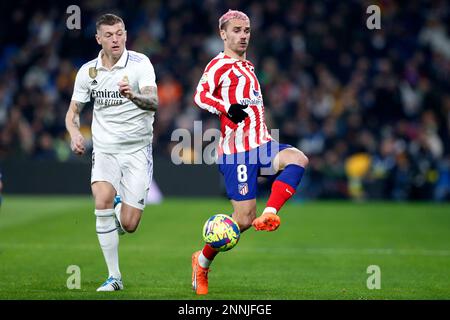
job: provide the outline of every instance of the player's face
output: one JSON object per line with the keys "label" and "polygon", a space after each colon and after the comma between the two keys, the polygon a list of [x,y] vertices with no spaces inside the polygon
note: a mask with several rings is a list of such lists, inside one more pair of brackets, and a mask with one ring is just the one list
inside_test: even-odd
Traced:
{"label": "player's face", "polygon": [[224,30],[221,30],[221,36],[224,42],[225,47],[240,55],[246,52],[249,43],[250,37],[250,25],[249,21],[245,21],[240,19],[231,19],[226,25]]}
{"label": "player's face", "polygon": [[106,55],[111,56],[114,58],[119,58],[122,54],[124,50],[126,41],[126,32],[122,23],[118,23],[114,25],[101,25],[96,35],[97,42],[101,45]]}

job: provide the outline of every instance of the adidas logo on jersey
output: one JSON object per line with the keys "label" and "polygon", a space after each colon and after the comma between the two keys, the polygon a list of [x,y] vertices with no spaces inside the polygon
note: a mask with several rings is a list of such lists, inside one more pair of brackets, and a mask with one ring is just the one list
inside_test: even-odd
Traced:
{"label": "adidas logo on jersey", "polygon": [[94,79],[91,83],[91,85],[96,85],[99,83]]}

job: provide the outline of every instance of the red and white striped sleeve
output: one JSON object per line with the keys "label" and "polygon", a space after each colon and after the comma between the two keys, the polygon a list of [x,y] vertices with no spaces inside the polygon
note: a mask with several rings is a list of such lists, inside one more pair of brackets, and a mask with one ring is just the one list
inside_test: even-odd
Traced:
{"label": "red and white striped sleeve", "polygon": [[224,113],[226,114],[230,105],[223,100],[220,94],[220,90],[215,91],[220,85],[223,80],[224,75],[231,69],[232,65],[228,59],[215,58],[207,66],[198,84],[194,98],[195,103],[201,108],[218,115]]}

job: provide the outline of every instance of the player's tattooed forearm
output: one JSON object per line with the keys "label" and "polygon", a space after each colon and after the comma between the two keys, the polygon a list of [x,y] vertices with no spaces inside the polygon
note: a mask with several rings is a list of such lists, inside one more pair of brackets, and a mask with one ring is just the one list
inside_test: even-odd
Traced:
{"label": "player's tattooed forearm", "polygon": [[73,125],[74,128],[79,129],[80,127],[80,114],[85,104],[85,103],[74,101],[73,106],[75,106],[70,109],[72,110],[71,117],[72,118],[70,122],[67,123]]}
{"label": "player's tattooed forearm", "polygon": [[81,113],[82,110],[85,104],[86,103],[78,102],[79,101],[75,102],[75,105],[77,113]]}
{"label": "player's tattooed forearm", "polygon": [[79,115],[74,115],[73,119],[72,120],[73,125],[77,128],[79,129],[80,127],[80,119]]}
{"label": "player's tattooed forearm", "polygon": [[156,111],[158,107],[158,99],[157,92],[156,88],[152,87],[144,87],[139,94],[135,94],[131,101],[136,104],[139,108],[144,109],[142,110]]}

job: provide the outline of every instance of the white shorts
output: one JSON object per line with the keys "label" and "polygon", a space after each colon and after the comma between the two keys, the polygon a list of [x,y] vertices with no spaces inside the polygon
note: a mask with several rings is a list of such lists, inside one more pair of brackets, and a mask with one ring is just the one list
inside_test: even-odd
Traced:
{"label": "white shorts", "polygon": [[153,171],[152,150],[152,146],[150,145],[130,154],[111,154],[92,151],[92,158],[91,184],[98,181],[105,181],[111,183],[117,192],[121,197],[123,202],[133,207],[143,210],[145,206],[146,197],[151,184]]}

